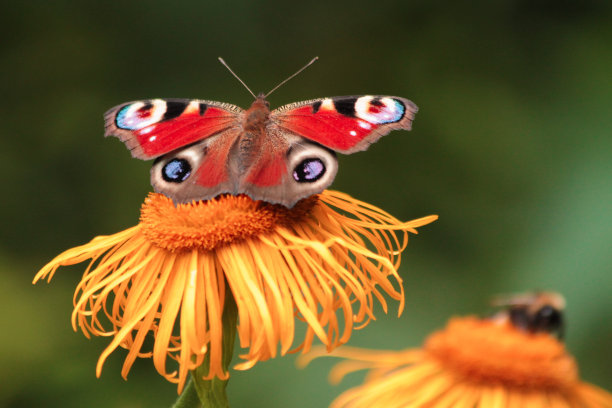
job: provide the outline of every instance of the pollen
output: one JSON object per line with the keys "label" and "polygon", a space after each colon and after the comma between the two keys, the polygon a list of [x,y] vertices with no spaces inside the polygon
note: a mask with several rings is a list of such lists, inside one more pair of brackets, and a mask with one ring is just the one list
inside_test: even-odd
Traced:
{"label": "pollen", "polygon": [[489,384],[503,384],[522,388],[545,389],[563,389],[576,382],[578,378],[577,366],[573,357],[566,353],[565,345],[547,333],[529,333],[518,330],[509,323],[500,324],[492,320],[484,320],[473,317],[451,319],[445,330],[436,332],[429,337],[424,348],[433,357],[442,363],[446,368],[471,381]]}
{"label": "pollen", "polygon": [[273,231],[276,227],[290,225],[307,217],[317,200],[316,196],[307,198],[299,202],[291,209],[281,205],[255,201],[245,195],[236,196],[224,195],[209,201],[175,205],[171,199],[161,194],[151,193],[142,205],[140,223],[144,236],[158,247],[172,251],[181,251],[194,249],[213,250],[221,246]]}

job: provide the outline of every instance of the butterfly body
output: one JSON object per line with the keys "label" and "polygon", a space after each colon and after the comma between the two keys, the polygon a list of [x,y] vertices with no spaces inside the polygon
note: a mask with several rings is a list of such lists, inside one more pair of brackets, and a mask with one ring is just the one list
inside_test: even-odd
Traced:
{"label": "butterfly body", "polygon": [[259,95],[248,110],[230,104],[212,101],[180,99],[157,99],[131,102],[113,108],[105,114],[106,136],[112,135],[121,139],[131,151],[133,156],[140,159],[155,159],[151,172],[151,181],[155,191],[163,193],[178,203],[210,199],[222,193],[246,194],[255,199],[292,206],[300,199],[320,192],[332,183],[337,171],[335,152],[347,154],[366,149],[369,145],[394,129],[410,130],[417,107],[407,99],[387,96],[353,96],[316,99],[290,104],[271,111],[265,95]]}
{"label": "butterfly body", "polygon": [[[261,94],[253,103],[249,109],[244,112],[242,128],[243,130],[239,137],[238,147],[239,173],[244,174],[260,153],[267,134],[267,127],[269,120],[270,113],[269,104]],[[270,140],[274,144],[280,144],[281,140]],[[274,150],[278,150],[279,146]]]}

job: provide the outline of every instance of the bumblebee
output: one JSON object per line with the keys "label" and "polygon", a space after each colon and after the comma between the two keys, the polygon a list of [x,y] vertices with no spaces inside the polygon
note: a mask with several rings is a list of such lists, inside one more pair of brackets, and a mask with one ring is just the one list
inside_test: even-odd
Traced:
{"label": "bumblebee", "polygon": [[504,307],[504,309],[493,316],[494,319],[500,321],[509,320],[511,324],[520,329],[531,333],[546,332],[554,335],[561,340],[564,335],[564,318],[563,313],[565,306],[565,300],[562,295],[554,292],[547,292],[541,291],[520,294],[496,296],[492,300],[492,305],[498,307]]}

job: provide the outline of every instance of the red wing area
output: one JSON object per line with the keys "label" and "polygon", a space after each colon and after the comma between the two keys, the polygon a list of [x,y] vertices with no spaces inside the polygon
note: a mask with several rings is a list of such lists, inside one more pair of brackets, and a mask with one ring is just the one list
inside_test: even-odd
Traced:
{"label": "red wing area", "polygon": [[250,168],[245,180],[245,181],[258,187],[269,187],[279,185],[287,171],[287,167],[283,155],[276,154],[273,152],[265,152],[259,160]]}
{"label": "red wing area", "polygon": [[236,133],[224,135],[211,142],[206,148],[204,158],[197,170],[197,174],[196,183],[202,187],[211,188],[218,186],[222,183],[229,181],[228,167],[229,153],[239,134],[237,131]]}
{"label": "red wing area", "polygon": [[317,142],[334,150],[342,151],[349,150],[365,138],[376,129],[376,125],[367,124],[368,128],[360,127],[358,119],[344,116],[334,111],[321,112],[313,113],[311,106],[305,106],[286,113],[280,122],[280,126],[288,130],[292,133],[302,136]]}
{"label": "red wing area", "polygon": [[306,138],[321,144],[331,149],[344,153],[350,153],[360,150],[364,150],[379,138],[394,129],[410,129],[412,120],[417,109],[413,103],[403,98],[380,96],[360,96],[356,97],[345,97],[329,98],[304,102],[288,105],[272,112],[271,118],[276,125],[289,132]]}
{"label": "red wing area", "polygon": [[152,158],[157,157],[179,148],[193,143],[219,133],[237,124],[235,117],[227,115],[227,113],[217,108],[209,108],[203,117],[196,113],[184,114],[174,119],[149,126],[134,132],[134,134],[145,155]]}
{"label": "red wing area", "polygon": [[[239,185],[244,186],[249,184],[257,187],[272,187],[280,185],[287,173],[287,152],[289,148],[288,142],[282,138],[274,137],[274,135],[267,135],[267,137],[255,141],[258,143],[255,154],[251,152],[241,157],[241,163],[245,166],[245,170]],[[248,133],[244,136],[249,137]]]}
{"label": "red wing area", "polygon": [[232,105],[205,101],[175,100],[158,100],[132,102],[112,109],[106,114],[106,135],[118,136],[132,152],[133,156],[142,159],[150,159],[158,157],[177,149],[192,144],[229,129],[240,125],[239,116],[241,109]]}
{"label": "red wing area", "polygon": [[248,166],[240,179],[238,186],[237,191],[248,195],[252,198],[258,200],[275,203],[281,203],[287,206],[292,206],[295,202],[292,192],[292,185],[288,184],[289,177],[286,159],[288,146],[282,145],[278,145],[274,146],[270,143],[264,143],[260,152],[252,163]]}

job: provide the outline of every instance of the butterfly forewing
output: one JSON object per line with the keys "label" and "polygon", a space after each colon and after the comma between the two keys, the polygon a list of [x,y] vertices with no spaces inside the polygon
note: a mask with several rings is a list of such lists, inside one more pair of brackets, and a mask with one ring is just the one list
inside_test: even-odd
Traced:
{"label": "butterfly forewing", "polygon": [[415,104],[407,99],[393,96],[349,96],[317,99],[286,105],[271,112],[271,120],[278,126],[286,131],[314,141],[341,153],[348,154],[365,149],[381,137],[396,129],[410,130],[412,121],[418,109]]}
{"label": "butterfly forewing", "polygon": [[178,99],[154,99],[131,102],[114,107],[105,114],[105,136],[115,136],[121,139],[131,151],[133,156],[140,159],[152,159],[186,146],[240,125],[240,116],[243,110],[235,105],[219,102],[200,100]]}

